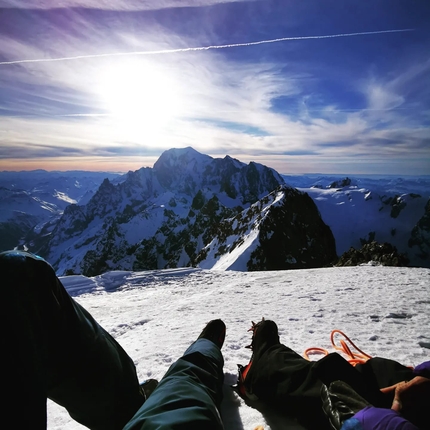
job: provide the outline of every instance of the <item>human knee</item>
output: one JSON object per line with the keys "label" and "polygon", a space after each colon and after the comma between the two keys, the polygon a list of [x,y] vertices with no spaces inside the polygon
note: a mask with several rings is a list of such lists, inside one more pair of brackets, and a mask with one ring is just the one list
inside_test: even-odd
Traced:
{"label": "human knee", "polygon": [[24,251],[15,250],[11,251],[7,251],[0,253],[0,269],[4,278],[9,283],[16,284],[23,281],[30,282],[37,282],[47,275],[51,274],[55,276],[55,273],[51,266],[45,260],[38,256]]}
{"label": "human knee", "polygon": [[53,318],[57,316],[61,312],[61,307],[59,298],[59,282],[52,267],[46,261],[39,257],[23,251],[8,251],[0,254],[0,270],[2,274],[2,295],[5,306],[4,309],[5,314],[16,319],[19,318],[31,319],[36,317],[44,321],[53,322]]}

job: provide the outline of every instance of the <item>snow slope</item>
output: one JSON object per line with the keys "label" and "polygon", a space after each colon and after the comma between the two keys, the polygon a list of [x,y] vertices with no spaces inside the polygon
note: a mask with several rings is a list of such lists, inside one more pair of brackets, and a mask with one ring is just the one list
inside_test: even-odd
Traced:
{"label": "snow slope", "polygon": [[[298,425],[269,410],[259,410],[247,405],[228,387],[236,381],[236,363],[246,364],[250,357],[250,350],[244,347],[249,344],[251,320],[257,321],[263,316],[279,323],[281,341],[301,353],[308,347],[317,346],[331,350],[330,333],[332,329],[341,329],[363,350],[371,355],[395,359],[406,365],[415,365],[430,359],[430,268],[393,268],[367,265],[367,266],[271,272],[240,272],[192,269],[179,269],[139,272],[109,272],[93,278],[74,276],[61,278],[69,293],[91,313],[119,342],[134,360],[140,379],[155,378],[160,379],[169,367],[198,335],[209,320],[222,317],[227,326],[227,335],[223,350],[225,361],[225,395],[221,410],[226,430],[251,430],[262,424],[265,430],[300,429]],[[85,428],[72,421],[64,409],[49,401],[48,408],[48,429],[76,430]]]}

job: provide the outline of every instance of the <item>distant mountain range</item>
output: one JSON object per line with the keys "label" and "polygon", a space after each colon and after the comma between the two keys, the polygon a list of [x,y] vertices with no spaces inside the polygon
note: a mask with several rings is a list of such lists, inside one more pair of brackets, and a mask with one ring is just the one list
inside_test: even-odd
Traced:
{"label": "distant mountain range", "polygon": [[372,177],[342,178],[314,176],[308,177],[284,177],[288,183],[294,183],[300,190],[309,194],[316,204],[324,221],[329,225],[336,239],[336,249],[339,256],[353,247],[357,249],[363,245],[374,240],[381,243],[389,243],[395,246],[399,252],[405,254],[411,266],[430,267],[430,177],[409,177],[403,178],[378,176]]}
{"label": "distant mountain range", "polygon": [[39,248],[38,243],[45,237],[50,234],[67,206],[78,202],[82,204],[89,200],[97,189],[104,178],[114,179],[119,175],[102,172],[86,172],[80,171],[58,172],[49,172],[42,170],[11,172],[6,171],[0,172],[0,250],[12,249],[16,247],[28,247],[34,250]]}
{"label": "distant mountain range", "polygon": [[0,172],[0,237],[2,250],[18,246],[38,253],[50,260],[59,275],[77,273],[92,276],[111,270],[139,270],[194,266],[227,270],[264,270],[320,267],[333,264],[341,253],[372,240],[391,243],[408,256],[411,265],[430,267],[430,178],[344,178],[325,176],[286,176],[258,163],[245,164],[228,156],[218,159],[200,153],[191,148],[165,150],[152,168],[143,168],[125,175],[85,172]]}

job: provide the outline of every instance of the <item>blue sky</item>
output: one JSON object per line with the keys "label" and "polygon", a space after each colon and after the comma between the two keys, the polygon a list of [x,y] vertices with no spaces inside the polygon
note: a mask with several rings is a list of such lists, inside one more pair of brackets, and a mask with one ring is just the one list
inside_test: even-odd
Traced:
{"label": "blue sky", "polygon": [[274,168],[281,173],[323,173],[421,175],[430,173],[430,3],[426,0],[375,0],[368,2],[353,0],[183,0],[112,1],[86,0],[0,0],[0,170],[70,170],[74,169],[126,171],[152,165],[165,149],[191,146],[202,153],[217,157],[232,156],[245,162],[256,161]]}

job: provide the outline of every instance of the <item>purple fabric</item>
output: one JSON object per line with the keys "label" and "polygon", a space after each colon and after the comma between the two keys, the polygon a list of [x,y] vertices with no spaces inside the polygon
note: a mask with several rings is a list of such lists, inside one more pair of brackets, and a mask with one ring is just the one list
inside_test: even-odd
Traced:
{"label": "purple fabric", "polygon": [[427,361],[415,367],[414,371],[413,371],[415,375],[430,378],[430,361]]}
{"label": "purple fabric", "polygon": [[357,413],[351,419],[356,419],[361,425],[363,430],[419,430],[416,426],[409,422],[398,413],[390,409],[378,408],[372,406],[368,406]]}

